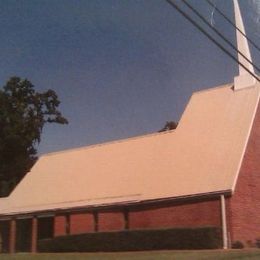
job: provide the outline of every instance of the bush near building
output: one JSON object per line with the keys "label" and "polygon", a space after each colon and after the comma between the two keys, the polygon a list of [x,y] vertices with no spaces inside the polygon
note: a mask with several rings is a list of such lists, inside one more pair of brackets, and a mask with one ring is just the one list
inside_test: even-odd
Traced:
{"label": "bush near building", "polygon": [[215,249],[222,248],[221,229],[217,227],[203,227],[201,228],[177,228],[171,229],[149,230],[139,230],[115,232],[103,232],[83,234],[78,235],[62,236],[50,239],[40,240],[38,246],[39,252],[83,252],[106,251],[129,251],[148,250],[171,249]]}

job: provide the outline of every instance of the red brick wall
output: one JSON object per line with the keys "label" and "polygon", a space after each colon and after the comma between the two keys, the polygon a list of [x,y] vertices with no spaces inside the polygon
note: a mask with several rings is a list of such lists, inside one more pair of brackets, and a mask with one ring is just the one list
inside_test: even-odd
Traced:
{"label": "red brick wall", "polygon": [[93,232],[94,230],[94,218],[93,214],[89,213],[83,213],[79,214],[71,214],[70,217],[70,233],[73,234],[78,234],[82,233]]}
{"label": "red brick wall", "polygon": [[210,226],[221,226],[221,216],[220,203],[219,199],[216,200],[200,202],[186,203],[186,204],[170,206],[162,208],[154,208],[138,211],[129,212],[129,229],[152,228],[181,227],[187,227]]}
{"label": "red brick wall", "polygon": [[[213,200],[196,202],[187,202],[182,204],[166,206],[143,206],[133,210],[129,210],[128,215],[128,221],[127,225],[129,229],[145,229],[175,227],[188,227],[211,226],[221,226],[221,218],[220,199]],[[115,231],[125,230],[126,225],[124,211],[104,212],[98,212],[97,221],[98,219],[98,232]],[[71,234],[77,234],[82,233],[95,232],[94,214],[90,213],[71,213],[69,218],[70,226],[69,230]],[[54,232],[55,236],[66,235],[66,216],[55,216]]]}
{"label": "red brick wall", "polygon": [[61,215],[59,216],[55,216],[54,221],[54,236],[59,236],[66,235],[66,219],[65,215]]}
{"label": "red brick wall", "polygon": [[101,212],[99,213],[98,214],[98,230],[101,231],[109,231],[124,230],[125,225],[124,216],[123,212]]}
{"label": "red brick wall", "polygon": [[258,109],[253,125],[249,140],[244,157],[240,171],[234,194],[231,199],[230,206],[231,222],[231,233],[232,241],[238,240],[244,243],[246,246],[255,241],[255,239],[260,237],[260,106]]}

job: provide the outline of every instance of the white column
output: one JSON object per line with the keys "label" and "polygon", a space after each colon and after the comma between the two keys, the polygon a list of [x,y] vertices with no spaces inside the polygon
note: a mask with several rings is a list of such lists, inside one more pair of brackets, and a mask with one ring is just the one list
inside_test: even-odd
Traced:
{"label": "white column", "polygon": [[225,199],[224,195],[222,195],[220,196],[221,202],[221,212],[222,228],[222,235],[223,245],[223,249],[227,249],[228,247],[228,238],[227,231],[226,214],[226,210]]}

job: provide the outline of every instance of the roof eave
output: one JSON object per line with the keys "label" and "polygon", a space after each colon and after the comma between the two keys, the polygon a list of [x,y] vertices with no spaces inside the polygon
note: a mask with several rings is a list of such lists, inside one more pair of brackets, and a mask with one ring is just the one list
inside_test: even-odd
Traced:
{"label": "roof eave", "polygon": [[156,199],[136,200],[125,201],[114,203],[107,203],[94,205],[67,207],[62,207],[43,210],[28,211],[20,212],[12,212],[8,213],[0,214],[0,220],[7,220],[13,218],[29,218],[35,216],[39,217],[48,216],[53,216],[57,214],[60,214],[68,212],[76,212],[87,211],[91,212],[99,210],[104,211],[111,210],[115,210],[125,208],[137,208],[143,206],[151,206],[151,205],[155,206],[159,204],[159,203],[164,206],[170,203],[184,203],[190,201],[196,201],[208,199],[213,199],[217,198],[222,195],[227,196],[232,196],[232,189],[227,189],[229,190],[224,190],[212,192],[196,194],[187,195],[175,197],[160,198]]}

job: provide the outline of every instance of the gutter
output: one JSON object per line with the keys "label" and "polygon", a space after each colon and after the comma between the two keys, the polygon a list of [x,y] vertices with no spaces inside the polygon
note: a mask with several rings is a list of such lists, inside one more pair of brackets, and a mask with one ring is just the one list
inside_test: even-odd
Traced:
{"label": "gutter", "polygon": [[109,210],[116,210],[127,207],[136,208],[143,206],[157,206],[158,204],[165,205],[172,203],[181,203],[189,201],[196,201],[207,198],[210,199],[216,199],[220,196],[232,196],[232,190],[223,190],[221,191],[211,192],[176,197],[172,197],[157,199],[135,200],[112,203],[100,204],[94,205],[67,207],[62,207],[64,208],[59,207],[50,209],[42,210],[29,211],[19,212],[13,212],[1,214],[0,211],[0,220],[9,220],[13,217],[22,218],[29,218],[35,216],[41,217],[48,216],[53,216],[58,213],[58,214],[62,213],[71,212],[91,211],[104,210],[104,211]]}

